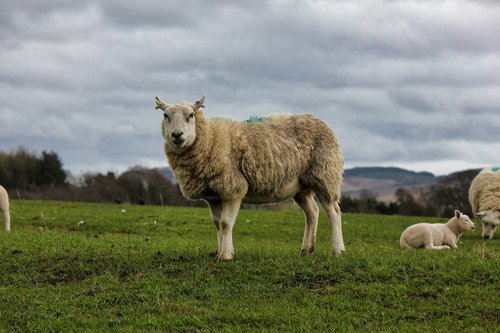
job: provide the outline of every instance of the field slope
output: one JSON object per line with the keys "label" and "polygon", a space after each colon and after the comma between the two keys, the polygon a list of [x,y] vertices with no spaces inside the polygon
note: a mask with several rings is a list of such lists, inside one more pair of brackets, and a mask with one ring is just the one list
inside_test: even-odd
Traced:
{"label": "field slope", "polygon": [[303,216],[298,209],[283,211],[261,211],[243,210],[238,218],[234,234],[236,256],[233,262],[215,262],[216,234],[206,209],[26,201],[12,201],[12,234],[0,233],[0,331],[28,332],[107,331],[126,332],[269,331],[276,332],[347,331],[421,332],[428,331],[480,332],[497,331],[500,314],[500,236],[490,241],[482,241],[479,230],[464,235],[457,251],[399,250],[399,235],[406,226],[422,221],[445,222],[441,219],[343,214],[343,226],[347,253],[342,259],[329,256],[329,227],[323,211],[320,216],[317,252],[307,257],[299,257],[303,228]]}

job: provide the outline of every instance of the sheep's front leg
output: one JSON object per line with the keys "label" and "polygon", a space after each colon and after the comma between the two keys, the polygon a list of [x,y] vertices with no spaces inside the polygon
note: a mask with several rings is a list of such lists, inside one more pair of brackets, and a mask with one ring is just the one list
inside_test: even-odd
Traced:
{"label": "sheep's front leg", "polygon": [[222,207],[220,223],[221,235],[221,249],[219,255],[219,260],[229,260],[233,259],[234,251],[232,237],[232,230],[238,213],[241,205],[241,200],[237,199],[236,200],[226,201],[222,201]]}
{"label": "sheep's front leg", "polygon": [[222,232],[221,227],[221,222],[222,202],[213,200],[215,201],[209,200],[211,201],[207,201],[210,210],[212,221],[216,227],[218,244],[217,257],[220,257],[221,251]]}
{"label": "sheep's front leg", "polygon": [[447,245],[452,249],[457,249],[458,247],[456,243],[451,241],[446,244]]}

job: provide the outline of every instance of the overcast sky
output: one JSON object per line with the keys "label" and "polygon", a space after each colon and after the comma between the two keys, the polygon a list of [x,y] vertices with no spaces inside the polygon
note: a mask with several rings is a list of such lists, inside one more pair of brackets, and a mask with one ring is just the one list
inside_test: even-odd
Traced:
{"label": "overcast sky", "polygon": [[160,131],[161,112],[153,109],[155,94],[170,103],[197,99],[206,92],[206,116],[229,116],[239,119],[276,112],[312,113],[325,120],[339,137],[347,166],[398,166],[418,171],[427,170],[439,175],[469,168],[500,163],[500,5],[498,1],[162,1],[56,1],[0,1],[0,151],[12,151],[22,146],[34,151],[51,150],[58,153],[67,169],[76,175],[88,171],[123,171],[134,165],[153,167],[166,166]]}

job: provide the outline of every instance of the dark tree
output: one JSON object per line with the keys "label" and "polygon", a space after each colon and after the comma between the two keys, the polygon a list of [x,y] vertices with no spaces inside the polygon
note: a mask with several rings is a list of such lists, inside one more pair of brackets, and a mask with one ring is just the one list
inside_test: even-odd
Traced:
{"label": "dark tree", "polygon": [[432,186],[426,194],[427,198],[426,199],[429,205],[433,205],[439,216],[452,216],[456,208],[471,216],[472,212],[468,197],[468,191],[473,178],[477,175],[480,170],[473,169],[454,173],[441,179],[436,185]]}
{"label": "dark tree", "polygon": [[425,215],[426,210],[424,205],[418,203],[415,199],[411,192],[400,187],[395,193],[396,197],[396,201],[398,206],[398,214],[404,215],[419,216]]}
{"label": "dark tree", "polygon": [[66,172],[63,169],[63,165],[60,158],[55,152],[51,152],[43,151],[40,159],[38,160],[36,168],[35,175],[36,184],[41,186],[46,185],[60,185],[65,184],[67,176]]}

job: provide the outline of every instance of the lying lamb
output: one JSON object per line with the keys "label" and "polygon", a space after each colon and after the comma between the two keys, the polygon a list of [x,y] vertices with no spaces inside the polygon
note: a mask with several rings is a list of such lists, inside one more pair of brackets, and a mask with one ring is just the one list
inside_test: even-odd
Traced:
{"label": "lying lamb", "polygon": [[9,203],[9,199],[7,191],[0,185],[0,211],[2,212],[4,220],[5,228],[6,231],[10,231],[10,220]]}
{"label": "lying lamb", "polygon": [[416,224],[409,227],[401,234],[400,243],[401,248],[419,248],[423,247],[427,249],[432,249],[437,250],[454,248],[456,250],[458,241],[463,232],[475,229],[475,225],[467,215],[463,214],[459,211],[455,209],[455,216],[446,223],[434,223],[436,224],[422,223]]}
{"label": "lying lamb", "polygon": [[256,204],[277,202],[293,198],[304,212],[306,221],[301,253],[305,255],[314,251],[319,210],[314,198],[315,193],[323,206],[332,225],[332,246],[334,255],[341,255],[345,250],[341,227],[341,213],[339,203],[343,169],[343,159],[337,139],[332,130],[321,120],[309,114],[299,115],[276,115],[244,122],[227,119],[205,119],[202,109],[205,96],[196,102],[170,105],[156,97],[156,109],[163,110],[162,134],[165,141],[164,148],[169,163],[180,185],[183,195],[190,199],[202,199],[208,203],[218,238],[218,259],[231,260],[233,256],[232,230],[242,202]]}
{"label": "lying lamb", "polygon": [[484,239],[492,239],[495,232],[500,224],[500,167],[489,167],[483,169],[473,180],[469,189],[469,200],[474,214],[482,219],[482,235]]}

